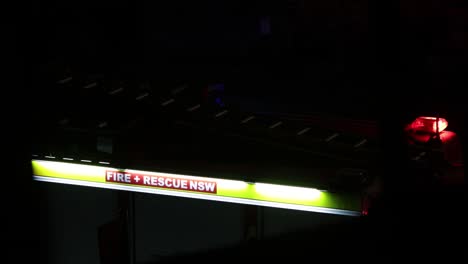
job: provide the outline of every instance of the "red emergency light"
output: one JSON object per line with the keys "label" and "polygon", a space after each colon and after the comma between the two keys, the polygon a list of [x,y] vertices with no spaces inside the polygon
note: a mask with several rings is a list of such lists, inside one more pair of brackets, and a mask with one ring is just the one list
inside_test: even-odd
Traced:
{"label": "red emergency light", "polygon": [[417,131],[431,133],[439,133],[446,129],[448,125],[448,123],[446,119],[442,118],[422,116],[423,117],[419,117],[414,121],[412,122],[410,126],[412,130]]}

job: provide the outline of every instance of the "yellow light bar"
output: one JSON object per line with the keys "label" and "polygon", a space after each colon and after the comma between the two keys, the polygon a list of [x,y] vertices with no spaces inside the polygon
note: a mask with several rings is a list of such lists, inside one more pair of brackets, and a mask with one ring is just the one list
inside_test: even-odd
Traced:
{"label": "yellow light bar", "polygon": [[347,195],[332,193],[311,188],[298,187],[261,183],[249,183],[241,181],[165,173],[116,168],[51,161],[33,160],[32,164],[34,179],[40,181],[101,188],[139,192],[174,196],[236,203],[307,211],[341,215],[356,216],[360,215],[360,195]]}

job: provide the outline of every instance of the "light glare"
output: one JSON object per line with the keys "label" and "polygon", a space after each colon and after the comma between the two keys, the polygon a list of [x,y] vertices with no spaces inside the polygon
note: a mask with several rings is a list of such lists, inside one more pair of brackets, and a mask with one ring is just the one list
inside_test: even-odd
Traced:
{"label": "light glare", "polygon": [[270,184],[260,183],[255,183],[255,190],[258,194],[263,195],[269,197],[278,197],[284,199],[307,200],[312,200],[319,199],[321,195],[321,191],[313,188],[308,188],[287,186]]}
{"label": "light glare", "polygon": [[220,186],[225,189],[234,190],[244,190],[248,187],[248,183],[242,181],[228,180],[217,180],[219,185]]}

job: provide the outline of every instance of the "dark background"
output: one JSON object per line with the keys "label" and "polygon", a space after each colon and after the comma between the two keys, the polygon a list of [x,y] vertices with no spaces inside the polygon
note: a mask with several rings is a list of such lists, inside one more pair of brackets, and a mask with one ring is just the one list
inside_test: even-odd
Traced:
{"label": "dark background", "polygon": [[[21,186],[18,191],[4,192],[5,243],[9,245],[5,259],[11,262],[22,262],[22,258],[43,259],[54,254],[47,251],[47,232],[37,224],[43,208],[38,201],[48,201],[30,180],[29,153],[35,128],[41,125],[49,114],[57,110],[45,87],[36,86],[30,77],[43,65],[72,65],[75,70],[141,79],[157,78],[163,81],[189,79],[195,82],[227,82],[233,87],[229,91],[239,102],[248,101],[262,102],[260,109],[274,109],[278,112],[323,112],[377,121],[381,132],[383,153],[381,161],[390,187],[382,206],[382,210],[371,224],[343,226],[344,232],[328,232],[326,228],[320,236],[332,240],[321,247],[324,257],[329,253],[346,260],[348,253],[363,261],[399,261],[408,258],[430,260],[435,256],[446,262],[461,258],[460,247],[466,239],[463,235],[462,198],[452,193],[426,194],[415,191],[399,192],[406,175],[401,127],[416,114],[436,112],[446,116],[463,135],[464,97],[467,55],[466,4],[461,1],[325,1],[319,2],[299,1],[174,1],[167,3],[121,1],[92,2],[71,1],[64,3],[35,3],[31,6],[16,8],[15,37],[6,39],[6,51],[15,50],[17,55],[10,65],[19,65],[19,74],[12,74],[12,88],[5,88],[4,101],[6,145],[14,145],[7,153],[12,159],[14,180],[12,186]],[[309,252],[310,235],[280,242],[273,242],[242,252],[261,252],[267,256],[277,251],[274,246],[292,250],[289,256]],[[264,16],[270,20],[271,33],[261,33],[259,22]],[[355,237],[358,241],[335,245],[344,237]]]}

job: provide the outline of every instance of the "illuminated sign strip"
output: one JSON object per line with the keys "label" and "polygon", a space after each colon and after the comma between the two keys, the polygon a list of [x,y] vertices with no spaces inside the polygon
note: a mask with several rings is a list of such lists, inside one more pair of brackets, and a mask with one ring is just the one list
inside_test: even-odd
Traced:
{"label": "illuminated sign strip", "polygon": [[74,185],[118,190],[139,192],[146,193],[165,195],[188,198],[202,199],[206,200],[228,202],[240,204],[263,206],[278,208],[289,209],[313,212],[351,216],[359,216],[360,212],[354,211],[320,207],[292,204],[288,204],[276,202],[263,201],[229,197],[219,196],[213,196],[202,194],[179,192],[145,188],[143,187],[127,186],[116,184],[108,184],[65,179],[37,176],[33,177],[37,181],[49,182]]}
{"label": "illuminated sign strip", "polygon": [[347,196],[321,191],[316,189],[259,183],[250,183],[239,181],[183,175],[113,168],[51,161],[33,160],[32,164],[34,179],[39,181],[120,190],[148,193],[225,202],[281,208],[341,215],[354,216],[360,215],[360,196]]}

